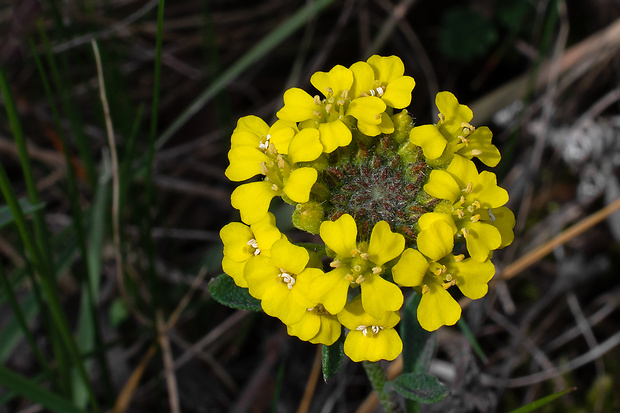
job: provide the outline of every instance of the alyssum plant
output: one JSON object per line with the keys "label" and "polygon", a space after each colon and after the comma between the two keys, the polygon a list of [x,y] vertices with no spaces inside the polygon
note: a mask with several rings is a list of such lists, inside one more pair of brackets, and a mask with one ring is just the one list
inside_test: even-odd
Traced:
{"label": "alyssum plant", "polygon": [[[310,81],[320,94],[313,96],[296,87],[284,92],[284,106],[277,113],[278,120],[271,126],[256,116],[242,117],[232,135],[226,176],[234,182],[260,178],[236,187],[231,197],[232,205],[239,210],[242,222],[228,223],[220,232],[224,247],[223,269],[225,273],[211,283],[211,292],[218,301],[236,308],[259,309],[285,323],[289,334],[323,346],[323,368],[326,379],[338,369],[342,352],[355,362],[363,362],[386,410],[393,409],[390,394],[395,391],[419,402],[433,402],[445,396],[445,387],[424,372],[428,363],[419,359],[431,357],[420,341],[443,325],[454,325],[461,317],[461,308],[450,292],[456,287],[464,296],[477,300],[485,295],[496,268],[490,260],[493,250],[505,247],[513,241],[514,214],[505,206],[509,194],[497,185],[495,173],[478,171],[473,158],[492,168],[501,159],[488,128],[471,126],[472,112],[449,92],[438,92],[435,103],[440,111],[438,124],[416,126],[406,109],[411,101],[415,80],[405,74],[401,58],[372,56],[365,62],[356,62],[348,68],[338,65],[327,72],[316,72]],[[323,243],[294,245],[279,229],[269,207],[275,196],[294,206],[292,221],[296,228],[319,236]],[[403,352],[404,372],[395,382],[386,382],[376,361],[396,359]],[[406,346],[395,328],[401,322],[401,332]],[[409,302],[404,305],[403,287],[409,297]]]}

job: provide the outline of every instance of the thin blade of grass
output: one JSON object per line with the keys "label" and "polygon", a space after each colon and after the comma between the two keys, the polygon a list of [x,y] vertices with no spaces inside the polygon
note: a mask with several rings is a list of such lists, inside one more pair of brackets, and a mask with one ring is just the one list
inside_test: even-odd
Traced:
{"label": "thin blade of grass", "polygon": [[[197,98],[192,102],[184,112],[180,114],[170,126],[161,134],[156,143],[155,148],[159,149],[194,115],[207,103],[228,86],[233,80],[272,50],[310,19],[334,1],[332,0],[319,0],[308,3],[271,32],[230,67],[226,70]],[[157,116],[154,112],[153,116]]]}
{"label": "thin blade of grass", "polygon": [[[60,339],[73,364],[79,369],[80,377],[88,387],[93,411],[98,412],[99,408],[91,385],[75,341],[73,337],[65,314],[60,301],[60,296],[51,259],[51,248],[42,213],[35,213],[35,231],[38,243],[33,240],[17,198],[4,168],[0,164],[0,189],[13,215],[21,237],[33,263],[35,270],[39,273],[41,288],[48,304],[53,326],[48,326],[48,330],[52,339]],[[13,134],[18,146],[30,201],[33,204],[39,204],[38,196],[27,151],[25,138],[22,131],[14,101],[3,71],[0,70],[0,90],[4,99],[7,113]],[[52,347],[58,352],[56,355],[58,359],[64,358],[61,349],[60,343],[53,343]],[[60,368],[66,367],[70,364],[59,363]],[[65,383],[67,389],[72,387],[69,383]],[[63,373],[62,377],[70,377]]]}
{"label": "thin blade of grass", "polygon": [[510,412],[511,413],[528,413],[540,408],[550,403],[556,399],[576,390],[574,386],[573,388],[566,389],[556,393],[544,397]]}
{"label": "thin blade of grass", "polygon": [[21,375],[16,373],[0,364],[0,386],[25,397],[34,402],[42,405],[53,412],[62,413],[84,413],[84,410],[79,409],[65,399],[40,386],[33,381],[26,378]]}
{"label": "thin blade of grass", "polygon": [[[39,210],[43,208],[45,204],[41,203],[36,205],[32,205],[27,199],[20,199],[19,204],[24,214],[29,214]],[[13,216],[8,206],[0,207],[0,228],[14,221]]]}

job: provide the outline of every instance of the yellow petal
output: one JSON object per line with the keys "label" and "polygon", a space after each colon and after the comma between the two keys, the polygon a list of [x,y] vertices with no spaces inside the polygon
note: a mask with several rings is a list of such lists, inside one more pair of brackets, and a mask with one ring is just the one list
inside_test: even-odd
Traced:
{"label": "yellow petal", "polygon": [[440,157],[447,145],[447,141],[437,128],[435,125],[423,125],[421,126],[417,126],[412,129],[410,133],[410,141],[414,144],[422,148],[425,157],[429,159],[436,159]]}
{"label": "yellow petal", "polygon": [[301,339],[301,340],[308,341],[317,335],[319,331],[321,326],[321,322],[320,317],[315,313],[311,311],[306,311],[306,312],[298,323],[293,324],[287,326],[287,333],[290,335],[295,336]]}
{"label": "yellow petal", "polygon": [[281,283],[276,287],[268,290],[263,297],[261,301],[261,306],[267,315],[279,318],[284,324],[288,325],[298,323],[303,317],[307,310],[306,308],[298,304],[291,296],[291,290],[288,289],[285,284]]}
{"label": "yellow petal", "polygon": [[233,222],[226,225],[221,229],[219,234],[224,245],[223,252],[228,258],[238,262],[245,261],[254,255],[254,249],[247,242],[254,238],[254,235],[248,226],[238,222]]}
{"label": "yellow petal", "polygon": [[314,344],[318,344],[331,345],[337,341],[341,334],[342,329],[340,324],[335,316],[327,314],[329,315],[320,315],[321,320],[319,332],[309,341]]}
{"label": "yellow petal", "polygon": [[274,243],[271,249],[271,259],[274,266],[283,270],[291,274],[300,274],[305,268],[309,260],[309,253],[305,248],[297,246],[293,244],[285,238],[282,238]]}
{"label": "yellow petal", "polygon": [[316,72],[311,77],[311,83],[313,86],[327,97],[333,93],[337,98],[341,97],[343,90],[350,90],[353,83],[353,72],[349,69],[341,65],[337,65],[328,72]]}
{"label": "yellow petal", "polygon": [[373,125],[379,125],[381,122],[381,115],[386,109],[386,105],[380,98],[372,96],[356,98],[349,104],[346,114],[354,117],[360,121]]}
{"label": "yellow petal", "polygon": [[446,214],[434,212],[429,212],[431,213],[426,213],[421,216],[418,221],[421,230],[425,230],[429,228],[435,221],[440,220],[444,221],[450,225],[453,231],[453,235],[457,233],[458,229],[451,214]]}
{"label": "yellow petal", "polygon": [[270,158],[260,150],[249,146],[238,146],[231,149],[228,154],[230,164],[224,173],[231,181],[243,181],[261,173],[261,163],[270,161]]}
{"label": "yellow petal", "polygon": [[302,203],[308,202],[309,200],[310,191],[317,179],[318,174],[315,168],[306,167],[293,170],[284,185],[283,191],[289,198],[295,202]]}
{"label": "yellow petal", "polygon": [[271,183],[267,181],[259,181],[241,185],[235,189],[231,195],[231,203],[233,207],[239,210],[243,221],[248,224],[252,224],[257,222],[264,218],[268,211],[270,203],[273,197],[276,196],[276,192],[272,190]]}
{"label": "yellow petal", "polygon": [[375,78],[379,80],[382,83],[390,83],[397,79],[402,77],[404,73],[404,65],[401,59],[396,56],[383,57],[378,55],[373,55],[367,60],[368,64],[372,67],[375,73]]}
{"label": "yellow petal", "polygon": [[468,146],[461,148],[458,153],[471,158],[475,156],[486,165],[490,167],[494,167],[499,163],[501,156],[497,147],[491,143],[492,133],[488,127],[484,126],[483,127],[477,128],[471,135],[467,136],[469,142]]}
{"label": "yellow petal", "polygon": [[313,279],[310,288],[310,298],[318,302],[322,303],[325,308],[330,314],[339,314],[345,306],[347,299],[347,294],[351,283],[344,278],[348,270],[344,268],[337,268],[329,272]]}
{"label": "yellow petal", "polygon": [[241,262],[234,261],[229,258],[224,256],[222,260],[222,268],[224,272],[232,278],[237,286],[247,288],[248,284],[243,275],[243,273],[246,263],[245,261]]}
{"label": "yellow petal", "polygon": [[356,249],[357,226],[353,217],[348,214],[344,214],[335,221],[326,221],[321,224],[320,229],[320,235],[324,243],[341,258],[351,257],[351,252]]}
{"label": "yellow petal", "polygon": [[418,321],[423,328],[428,331],[434,331],[444,325],[453,325],[457,322],[461,315],[461,309],[458,303],[452,297],[449,292],[436,282],[430,280],[425,284],[430,289],[422,295],[417,312]]}
{"label": "yellow petal", "polygon": [[289,152],[289,160],[293,163],[314,161],[323,153],[323,147],[320,140],[319,134],[319,130],[312,128],[306,128],[295,135],[290,142],[288,150]]}
{"label": "yellow petal", "polygon": [[467,249],[471,256],[471,257],[480,262],[486,261],[491,251],[499,248],[501,244],[501,235],[498,229],[492,225],[482,221],[474,222],[464,220],[460,223],[468,232],[468,234],[465,240],[466,240]]}
{"label": "yellow petal", "polygon": [[353,99],[362,96],[362,93],[368,93],[374,86],[374,79],[375,81],[374,73],[372,67],[368,63],[364,62],[355,62],[350,68],[354,75],[354,80],[349,96]]}
{"label": "yellow petal", "polygon": [[296,88],[292,88],[285,91],[283,98],[284,102],[284,107],[277,112],[277,118],[293,122],[299,122],[316,117],[315,112],[318,107],[315,103],[314,98],[302,89]]}
{"label": "yellow petal", "polygon": [[361,300],[364,311],[374,318],[380,319],[384,316],[386,312],[395,311],[399,310],[402,306],[403,302],[403,296],[402,292],[398,286],[384,279],[379,275],[369,274],[361,284]]}
{"label": "yellow petal", "polygon": [[442,220],[437,220],[427,229],[420,232],[418,236],[418,250],[427,257],[434,261],[438,261],[445,256],[452,253],[454,245],[454,240],[453,229],[449,224]]}
{"label": "yellow petal", "polygon": [[383,359],[390,361],[395,359],[402,352],[403,344],[397,332],[392,328],[379,331],[376,335],[370,336],[366,336],[360,331],[350,331],[345,339],[344,350],[345,354],[354,362],[367,361],[375,362]]}
{"label": "yellow petal", "polygon": [[471,258],[468,258],[460,262],[456,262],[451,258],[452,262],[448,264],[450,272],[456,281],[456,285],[465,296],[472,299],[478,299],[484,296],[488,291],[488,283],[495,274],[495,268],[493,264],[490,260],[479,262]]}
{"label": "yellow petal", "polygon": [[395,282],[402,286],[413,287],[420,286],[429,267],[429,265],[426,259],[419,251],[408,247],[402,254],[398,262],[392,269],[392,274]]}
{"label": "yellow petal", "polygon": [[326,153],[330,153],[340,146],[346,146],[352,141],[352,134],[349,128],[340,120],[336,120],[329,122],[319,124],[320,140],[323,147],[323,151]]}
{"label": "yellow petal", "polygon": [[404,250],[405,244],[405,240],[403,235],[391,231],[389,224],[385,221],[379,221],[374,227],[372,231],[368,250],[369,258],[376,266],[381,266],[385,263],[397,257]]}
{"label": "yellow petal", "polygon": [[492,214],[492,222],[488,222],[492,225],[496,227],[499,231],[502,239],[501,244],[498,248],[503,248],[512,243],[514,239],[514,234],[513,229],[515,225],[515,219],[514,215],[512,211],[506,207],[502,207],[498,208],[495,208],[489,213]]}
{"label": "yellow petal", "polygon": [[432,170],[428,182],[424,187],[425,192],[434,197],[447,200],[454,204],[461,196],[461,188],[451,173],[441,170]]}
{"label": "yellow petal", "polygon": [[396,109],[400,109],[405,108],[410,105],[412,97],[412,91],[415,86],[415,82],[413,78],[409,76],[403,76],[392,81],[388,84],[384,93],[382,99],[387,105]]}

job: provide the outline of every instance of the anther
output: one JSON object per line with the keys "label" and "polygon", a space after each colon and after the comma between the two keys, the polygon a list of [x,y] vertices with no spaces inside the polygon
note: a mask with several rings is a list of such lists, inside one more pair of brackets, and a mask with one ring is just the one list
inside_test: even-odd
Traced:
{"label": "anther", "polygon": [[464,196],[461,196],[459,202],[462,204],[466,202],[466,200]]}
{"label": "anther", "polygon": [[480,214],[477,214],[471,217],[471,221],[474,222],[474,223],[479,221],[480,219]]}
{"label": "anther", "polygon": [[464,260],[465,256],[464,254],[461,254],[454,256],[454,260],[457,262],[460,262]]}
{"label": "anther", "polygon": [[287,284],[288,289],[291,290],[293,286],[294,286],[296,282],[295,278],[281,269],[283,271],[282,272],[279,276],[283,281],[283,282]]}
{"label": "anther", "polygon": [[361,274],[355,281],[355,283],[360,284],[364,281],[365,281],[365,279]]}
{"label": "anther", "polygon": [[278,191],[279,187],[275,184],[272,184],[271,189],[271,190],[276,191]]}
{"label": "anther", "polygon": [[268,169],[266,165],[266,162],[261,162],[260,167],[261,172],[263,175],[267,175],[268,171]]}
{"label": "anther", "polygon": [[341,95],[342,98],[344,99],[348,99],[348,95],[349,91],[348,89],[344,89]]}
{"label": "anther", "polygon": [[431,289],[427,286],[429,285],[424,284],[422,288],[422,294],[428,293],[430,290]]}
{"label": "anther", "polygon": [[465,144],[465,146],[468,146],[469,144],[469,140],[462,136],[458,136],[458,137],[461,141],[461,142]]}
{"label": "anther", "polygon": [[475,129],[475,127],[470,124],[466,122],[464,122],[461,124],[461,128],[462,126],[464,132],[470,133],[474,131]]}
{"label": "anther", "polygon": [[437,270],[433,272],[436,276],[439,276],[447,271],[447,269],[445,265],[442,265],[442,267],[437,269]]}
{"label": "anther", "polygon": [[466,239],[469,235],[469,233],[468,229],[464,228],[463,229],[462,227],[461,232]]}
{"label": "anther", "polygon": [[482,154],[482,151],[477,149],[473,149],[471,152],[471,155],[474,156],[478,156]]}
{"label": "anther", "polygon": [[384,91],[382,87],[378,87],[376,90],[379,97],[382,97],[384,93]]}
{"label": "anther", "polygon": [[382,272],[382,268],[380,267],[373,267],[372,269],[372,273],[376,275],[381,273]]}
{"label": "anther", "polygon": [[247,242],[247,245],[255,249],[254,254],[255,255],[259,255],[261,251],[260,250],[258,247],[258,244],[256,240],[254,239],[252,239]]}
{"label": "anther", "polygon": [[329,95],[333,95],[333,89],[331,87],[327,87],[326,90]]}
{"label": "anther", "polygon": [[471,193],[473,189],[473,183],[471,182],[470,181],[467,185],[466,189],[465,190],[466,193]]}
{"label": "anther", "polygon": [[439,120],[440,118],[440,123],[444,123],[445,121],[445,116],[441,113],[439,113],[438,116]]}
{"label": "anther", "polygon": [[360,251],[356,248],[355,248],[351,250],[350,253],[352,257],[355,257],[360,254]]}
{"label": "anther", "polygon": [[370,89],[372,90],[369,91],[371,96],[375,96],[375,90]]}
{"label": "anther", "polygon": [[280,154],[278,154],[276,159],[278,167],[281,169],[283,169],[285,166],[285,162],[283,158]]}
{"label": "anther", "polygon": [[368,260],[369,258],[369,254],[367,253],[361,253],[360,255],[360,259],[361,258],[365,260]]}
{"label": "anther", "polygon": [[339,268],[341,266],[341,262],[338,260],[333,260],[329,265],[331,266],[329,267],[335,268]]}
{"label": "anther", "polygon": [[458,208],[460,209],[457,209],[457,214],[459,219],[462,219],[464,217],[464,213],[462,209]]}
{"label": "anther", "polygon": [[313,113],[316,117],[320,119],[321,117],[322,119],[322,116],[320,112],[318,111],[314,111]]}
{"label": "anther", "polygon": [[355,281],[354,280],[354,277],[350,274],[346,274],[344,278],[348,281],[351,282]]}
{"label": "anther", "polygon": [[479,201],[477,200],[476,200],[472,203],[472,207],[473,205],[476,209],[481,208],[481,205]]}
{"label": "anther", "polygon": [[314,96],[314,101],[316,105],[321,105],[321,100],[319,96],[317,95]]}
{"label": "anther", "polygon": [[338,100],[336,103],[338,104],[336,105],[343,106],[344,106],[345,102],[345,100],[343,99]]}
{"label": "anther", "polygon": [[328,113],[330,112],[332,108],[332,104],[330,103],[331,104],[327,104],[325,108],[326,112]]}

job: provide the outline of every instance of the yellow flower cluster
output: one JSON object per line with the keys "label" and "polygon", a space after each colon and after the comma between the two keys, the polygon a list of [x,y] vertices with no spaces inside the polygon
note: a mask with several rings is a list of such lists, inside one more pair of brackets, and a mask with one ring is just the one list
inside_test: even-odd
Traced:
{"label": "yellow flower cluster", "polygon": [[[497,185],[495,174],[487,171],[479,172],[471,158],[477,158],[487,166],[496,166],[501,156],[492,142],[489,128],[474,128],[470,123],[473,113],[449,92],[438,93],[436,100],[440,121],[435,125],[413,126],[413,120],[404,109],[410,104],[415,81],[404,73],[404,65],[397,56],[383,57],[376,55],[348,67],[337,65],[328,72],[316,72],[310,82],[322,94],[313,96],[295,87],[284,92],[284,107],[277,112],[278,120],[271,126],[256,116],[242,117],[232,135],[226,176],[233,181],[245,181],[260,174],[260,179],[238,186],[231,195],[232,205],[239,210],[243,223],[232,222],[220,230],[224,248],[223,270],[260,302],[264,312],[285,322],[289,334],[311,342],[331,345],[340,337],[343,325],[348,330],[343,349],[353,361],[395,359],[402,350],[402,342],[395,328],[400,319],[404,287],[412,287],[421,297],[417,316],[422,327],[431,331],[458,321],[462,310],[447,289],[456,285],[463,295],[476,300],[484,296],[495,270],[490,260],[491,252],[513,242],[514,215],[505,205],[509,194]],[[295,245],[277,228],[274,216],[269,211],[271,200],[276,196],[297,207],[292,218],[296,227],[319,236],[323,244],[312,247]]]}

